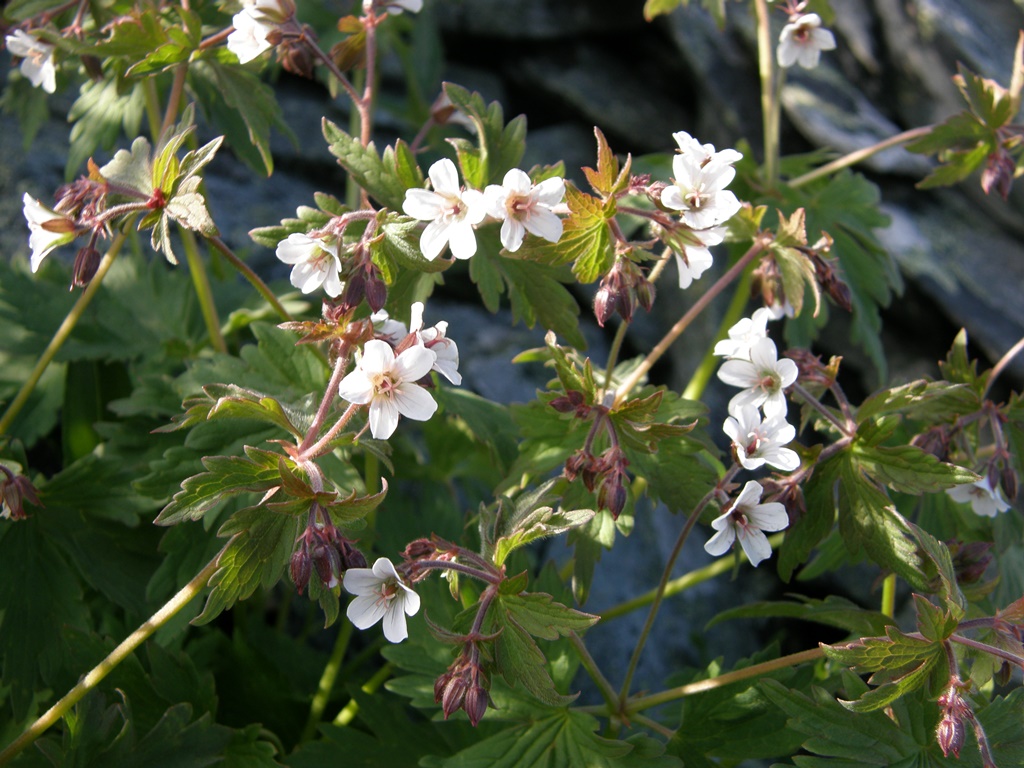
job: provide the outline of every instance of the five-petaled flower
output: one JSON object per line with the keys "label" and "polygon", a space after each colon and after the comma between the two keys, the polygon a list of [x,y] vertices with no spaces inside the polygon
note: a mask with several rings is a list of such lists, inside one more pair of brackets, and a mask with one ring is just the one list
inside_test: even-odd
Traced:
{"label": "five-petaled flower", "polygon": [[463,190],[460,185],[456,165],[449,159],[445,158],[434,163],[427,172],[434,190],[408,189],[402,210],[413,218],[429,222],[421,235],[420,248],[425,258],[432,261],[443,252],[446,246],[450,246],[453,256],[458,259],[468,259],[476,253],[477,245],[473,227],[484,219],[486,212],[483,193],[477,190]]}
{"label": "five-petaled flower", "polygon": [[72,241],[76,234],[76,227],[70,219],[55,212],[44,205],[26,192],[23,196],[23,212],[30,230],[29,244],[32,251],[30,259],[31,272],[36,272],[44,258],[55,248]]}
{"label": "five-petaled flower", "polygon": [[383,556],[376,560],[372,568],[349,568],[344,575],[344,588],[356,597],[349,603],[346,614],[353,625],[360,629],[366,629],[382,619],[385,638],[392,643],[402,642],[408,635],[405,616],[414,616],[420,608],[420,596],[405,584],[392,562]]}
{"label": "five-petaled flower", "polygon": [[703,166],[713,161],[730,165],[742,159],[743,154],[733,148],[717,151],[714,145],[709,143],[703,144],[684,130],[672,134],[673,138],[677,143],[680,153],[686,155],[698,165]]}
{"label": "five-petaled flower", "polygon": [[748,481],[730,508],[710,524],[717,532],[705,543],[705,551],[714,556],[723,555],[737,538],[751,565],[756,566],[771,555],[771,547],[763,531],[780,531],[788,526],[788,517],[784,505],[778,502],[760,503],[763,487],[755,481]]}
{"label": "five-petaled flower", "polygon": [[427,391],[416,382],[430,371],[436,359],[436,354],[425,346],[411,346],[396,356],[391,346],[385,341],[374,339],[366,342],[356,368],[339,383],[339,395],[351,404],[369,404],[369,425],[372,436],[377,439],[387,439],[395,432],[400,415],[419,421],[427,421],[437,409],[437,404]]}
{"label": "five-petaled flower", "polygon": [[526,173],[518,169],[511,169],[505,175],[501,185],[490,185],[483,191],[488,215],[503,222],[500,233],[500,240],[506,251],[515,252],[520,248],[527,232],[552,242],[558,242],[563,232],[563,223],[554,212],[553,207],[561,203],[565,193],[565,184],[563,178],[553,177],[534,185]]}
{"label": "five-petaled flower", "polygon": [[951,498],[960,503],[970,503],[974,512],[979,515],[994,518],[997,514],[1008,510],[1010,506],[1003,497],[999,487],[993,488],[987,475],[977,482],[955,486],[945,491]]}
{"label": "five-petaled flower", "polygon": [[789,472],[800,467],[800,460],[796,452],[783,446],[794,440],[796,433],[795,428],[787,422],[783,416],[777,415],[763,421],[757,407],[748,405],[737,409],[733,413],[724,423],[723,430],[732,440],[738,461],[743,468],[750,470],[758,468],[765,464]]}
{"label": "five-petaled flower", "polygon": [[799,371],[795,362],[787,358],[779,360],[774,342],[768,338],[762,338],[750,346],[750,360],[736,359],[727,360],[718,371],[718,378],[725,383],[745,389],[732,398],[728,407],[730,414],[745,406],[762,406],[766,417],[785,416],[788,410],[784,390],[797,381]]}
{"label": "five-petaled flower", "polygon": [[56,89],[54,55],[55,47],[19,29],[5,37],[6,48],[14,55],[22,58],[20,69],[22,73],[31,83],[35,87],[40,87],[48,93],[54,93]]}
{"label": "five-petaled flower", "polygon": [[733,325],[728,332],[728,338],[717,342],[714,349],[714,355],[730,358],[750,359],[750,348],[756,342],[767,337],[767,322],[773,318],[773,312],[768,308],[763,307],[754,311],[750,318],[743,318]]}
{"label": "five-petaled flower", "polygon": [[725,189],[735,176],[736,171],[726,158],[714,158],[705,162],[705,153],[685,152],[673,157],[674,184],[665,188],[661,194],[661,203],[669,209],[681,211],[683,222],[694,229],[703,230],[722,224],[739,211],[741,204],[735,194]]}
{"label": "five-petaled flower", "polygon": [[293,265],[290,277],[291,284],[306,294],[311,293],[322,286],[327,294],[333,298],[339,297],[344,289],[344,284],[340,278],[341,263],[337,238],[329,236],[313,236],[302,233],[293,233],[277,245],[276,254],[283,263]]}
{"label": "five-petaled flower", "polygon": [[818,66],[821,51],[836,49],[836,42],[832,32],[821,28],[821,17],[814,13],[800,15],[784,26],[780,35],[777,51],[777,59],[780,66],[786,68],[798,63],[802,68],[809,69]]}

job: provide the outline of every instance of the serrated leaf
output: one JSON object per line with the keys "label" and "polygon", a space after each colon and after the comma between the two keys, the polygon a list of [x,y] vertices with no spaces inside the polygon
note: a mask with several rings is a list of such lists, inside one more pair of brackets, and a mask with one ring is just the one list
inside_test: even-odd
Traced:
{"label": "serrated leaf", "polygon": [[941,642],[945,640],[956,630],[958,623],[957,619],[951,616],[949,612],[933,604],[926,598],[915,593],[913,597],[917,614],[917,624],[918,630],[926,640],[934,642]]}
{"label": "serrated leaf", "polygon": [[604,275],[615,261],[608,221],[615,213],[614,200],[604,203],[567,182],[565,202],[571,212],[563,221],[563,233],[558,242],[553,244],[538,240],[527,240],[517,254],[517,258],[532,260],[552,266],[573,263],[573,273],[580,282],[589,283]]}
{"label": "serrated leaf", "polygon": [[881,391],[867,398],[858,408],[856,414],[859,423],[874,418],[898,413],[914,419],[925,419],[937,421],[952,420],[964,413],[976,410],[980,403],[977,395],[962,383],[937,382],[920,379],[909,383]]}
{"label": "serrated leaf", "polygon": [[246,446],[246,457],[234,456],[212,456],[203,458],[203,464],[207,471],[186,479],[182,484],[182,488],[156,518],[156,524],[171,525],[187,520],[198,520],[224,498],[244,492],[264,492],[281,484],[282,480],[278,465],[280,454]]}
{"label": "serrated leaf", "polygon": [[1008,90],[991,79],[976,75],[961,64],[958,64],[958,74],[952,79],[968,103],[970,109],[989,129],[994,131],[1003,127],[1014,118],[1019,107]]}
{"label": "serrated leaf", "polygon": [[196,625],[207,624],[239,600],[249,598],[258,587],[269,589],[278,581],[291,555],[300,526],[300,518],[270,512],[260,506],[239,510],[219,529],[218,536],[232,537],[225,551],[218,559],[217,568],[209,583],[213,588],[200,615],[191,622]]}
{"label": "serrated leaf", "polygon": [[597,622],[600,617],[581,612],[554,601],[551,595],[544,593],[533,593],[521,592],[517,594],[501,595],[500,604],[525,631],[534,636],[546,640],[555,640],[559,637],[566,637],[572,632],[582,632]]}
{"label": "serrated leaf", "polygon": [[387,167],[378,154],[373,141],[364,147],[359,141],[325,118],[322,122],[322,131],[331,152],[357,185],[385,207],[395,211],[401,211],[406,188],[402,183]]}
{"label": "serrated leaf", "polygon": [[786,531],[785,538],[778,552],[778,573],[784,581],[789,582],[795,570],[808,561],[813,551],[832,530],[836,520],[837,504],[837,488],[839,484],[843,459],[841,454],[815,465],[812,476],[806,481],[803,490],[805,501],[806,513],[798,516]]}
{"label": "serrated leaf", "polygon": [[108,163],[100,168],[100,173],[106,181],[117,185],[136,190],[144,197],[148,197],[153,191],[153,174],[151,162],[151,146],[147,138],[139,136],[134,140],[130,150],[119,150]]}
{"label": "serrated leaf", "polygon": [[932,454],[912,445],[859,447],[856,443],[851,457],[858,468],[877,482],[899,492],[918,495],[976,482],[981,478],[970,470],[939,460]]}
{"label": "serrated leaf", "polygon": [[472,121],[476,128],[478,147],[465,140],[449,140],[456,149],[458,162],[467,186],[482,190],[487,184],[498,183],[507,171],[517,166],[525,150],[526,120],[521,114],[505,125],[502,107],[497,101],[486,104],[479,93],[469,91],[453,83],[445,82],[441,86],[452,104]]}
{"label": "serrated leaf", "polygon": [[965,617],[968,605],[967,601],[960,589],[949,548],[926,531],[918,526],[914,526],[912,530],[915,538],[924,554],[934,563],[941,585],[940,595],[950,613],[958,620]]}
{"label": "serrated leaf", "polygon": [[705,628],[709,628],[721,622],[744,618],[784,617],[801,619],[839,628],[861,636],[885,633],[886,624],[891,620],[882,613],[863,609],[845,598],[833,594],[822,600],[796,596],[799,602],[769,601],[752,603],[723,611],[716,616]]}
{"label": "serrated leaf", "polygon": [[65,166],[65,179],[71,179],[86,160],[101,148],[110,149],[121,135],[138,136],[144,109],[143,83],[139,82],[132,83],[132,87],[122,92],[115,77],[98,81],[87,80],[81,87],[80,94],[68,112],[68,120],[74,124],[70,136],[71,143]]}
{"label": "serrated leaf", "polygon": [[578,695],[564,696],[556,690],[548,668],[546,658],[528,631],[523,628],[509,611],[501,609],[499,604],[496,609],[488,612],[491,633],[499,633],[493,644],[494,660],[497,669],[508,684],[514,688],[520,687],[531,694],[541,703],[550,707],[564,706],[575,700]]}
{"label": "serrated leaf", "polygon": [[511,552],[538,539],[555,536],[587,523],[595,514],[594,510],[586,509],[556,511],[549,507],[542,507],[535,510],[518,523],[517,529],[498,539],[495,545],[494,561],[496,566],[501,566]]}
{"label": "serrated leaf", "polygon": [[787,300],[793,307],[794,313],[798,316],[802,313],[805,299],[805,288],[809,287],[814,299],[814,308],[813,315],[818,315],[821,305],[821,297],[813,263],[805,254],[795,248],[773,245],[771,249],[780,273],[784,292]]}

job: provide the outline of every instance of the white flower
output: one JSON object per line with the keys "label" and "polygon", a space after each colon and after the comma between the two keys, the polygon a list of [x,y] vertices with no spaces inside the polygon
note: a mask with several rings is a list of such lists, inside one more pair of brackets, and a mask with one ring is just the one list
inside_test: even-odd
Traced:
{"label": "white flower", "polygon": [[714,355],[732,358],[750,359],[750,348],[755,342],[767,337],[767,322],[773,318],[771,310],[767,308],[758,308],[750,318],[742,318],[728,330],[728,339],[724,339],[718,342],[714,349]]}
{"label": "white flower", "polygon": [[735,176],[735,169],[727,162],[717,159],[702,164],[703,155],[693,156],[689,153],[675,155],[673,160],[674,184],[665,188],[661,195],[661,203],[670,209],[681,211],[683,222],[694,229],[704,230],[724,223],[740,210],[741,204],[735,194],[725,189]]}
{"label": "white flower", "polygon": [[31,83],[35,87],[40,87],[48,93],[54,93],[56,89],[55,77],[56,73],[54,58],[55,47],[19,29],[6,36],[5,41],[7,49],[14,55],[23,59],[20,65],[21,72]]}
{"label": "white flower", "polygon": [[724,423],[723,430],[732,440],[738,461],[743,468],[750,470],[758,468],[765,464],[789,472],[800,467],[800,459],[794,450],[783,447],[795,438],[797,430],[781,416],[775,416],[762,421],[760,413],[756,407],[748,405],[737,409]]}
{"label": "white flower", "polygon": [[797,63],[806,70],[818,66],[821,51],[836,49],[836,42],[832,32],[821,28],[821,19],[816,13],[802,15],[783,27],[779,40],[777,51],[778,65],[787,69]]}
{"label": "white flower", "polygon": [[273,24],[281,24],[292,18],[296,12],[296,6],[292,0],[243,0],[243,11],[258,21]]}
{"label": "white flower", "polygon": [[770,312],[770,319],[775,320],[779,320],[785,317],[791,318],[795,317],[795,309],[788,299],[781,303],[777,298],[771,305],[765,308]]}
{"label": "white flower", "polygon": [[687,132],[680,131],[672,134],[673,138],[677,143],[681,153],[688,156],[701,166],[713,161],[728,164],[734,163],[742,159],[743,154],[734,149],[728,149],[717,152],[713,143],[702,144]]}
{"label": "white flower", "polygon": [[57,247],[72,241],[75,236],[75,226],[71,220],[51,210],[26,192],[23,196],[23,212],[30,230],[29,245],[32,251],[30,259],[31,272],[36,272],[44,258]]}
{"label": "white flower", "polygon": [[733,397],[728,406],[730,414],[745,406],[762,406],[766,417],[783,416],[787,413],[787,405],[783,390],[797,381],[798,371],[796,363],[787,358],[778,361],[776,346],[770,338],[757,340],[750,348],[750,360],[732,359],[724,362],[718,372],[719,379],[727,384],[745,389]]}
{"label": "white flower", "polygon": [[247,7],[233,17],[232,21],[234,29],[227,38],[227,49],[237,56],[239,63],[244,64],[256,58],[266,51],[272,48],[274,44],[267,38],[278,26],[260,13],[259,16],[254,8]]}
{"label": "white flower", "polygon": [[339,297],[345,287],[340,278],[341,263],[337,238],[315,237],[301,233],[293,233],[277,245],[276,255],[284,263],[294,265],[290,277],[291,284],[306,294],[311,293],[322,286],[327,294],[333,298]]}
{"label": "white flower", "polygon": [[403,323],[390,317],[389,313],[382,309],[370,315],[370,320],[374,326],[374,331],[376,336],[383,339],[389,343],[394,347],[401,343],[409,333],[408,327]]}
{"label": "white flower", "polygon": [[675,252],[680,289],[686,289],[708,269],[713,265],[713,258],[709,248],[723,242],[726,231],[724,227],[714,227],[700,231],[690,231],[685,233],[685,239],[680,232],[679,240],[693,241],[683,243],[683,253]]}
{"label": "white flower", "polygon": [[714,557],[726,553],[737,538],[751,565],[756,566],[771,555],[771,547],[763,531],[780,531],[788,526],[788,516],[782,503],[774,502],[759,504],[763,489],[757,481],[748,481],[731,507],[710,524],[718,532],[705,543],[705,550]]}
{"label": "white flower", "polygon": [[407,190],[402,210],[413,218],[429,222],[421,236],[420,247],[425,259],[434,260],[450,245],[454,258],[467,259],[476,254],[477,244],[473,227],[481,222],[487,213],[482,193],[476,190],[464,190],[460,187],[456,166],[450,159],[443,159],[434,163],[427,172],[434,190],[414,189]]}
{"label": "white flower", "polygon": [[340,382],[339,393],[342,398],[354,404],[369,404],[369,424],[372,436],[378,439],[387,439],[395,432],[400,415],[419,421],[430,419],[438,405],[424,388],[415,383],[430,371],[436,358],[435,353],[423,346],[408,347],[397,356],[387,342],[375,339],[366,342],[356,368]]}
{"label": "white flower", "polygon": [[446,333],[448,325],[446,321],[441,321],[429,328],[423,328],[423,315],[424,305],[420,302],[414,302],[411,309],[410,332],[416,335],[417,342],[434,353],[436,357],[431,370],[435,370],[455,385],[460,385],[462,380],[461,375],[458,371],[459,361],[459,353],[456,343],[446,337]]}
{"label": "white flower", "polygon": [[405,10],[415,13],[419,12],[423,6],[423,0],[387,0],[383,3],[388,12],[394,15],[399,15]]}
{"label": "white flower", "polygon": [[546,179],[534,186],[528,175],[520,169],[511,169],[505,175],[501,185],[490,185],[483,191],[488,215],[503,222],[500,234],[500,240],[505,249],[513,253],[519,249],[527,232],[552,242],[559,242],[564,226],[552,209],[562,202],[565,192],[564,179],[555,177]]}
{"label": "white flower", "polygon": [[372,568],[351,568],[344,573],[344,588],[356,597],[348,604],[346,615],[357,629],[367,629],[382,619],[384,635],[389,642],[398,643],[407,638],[408,634],[405,615],[414,616],[420,608],[420,599],[417,593],[404,583],[389,559],[382,557],[376,560]]}
{"label": "white flower", "polygon": [[947,494],[956,501],[960,503],[970,503],[974,512],[980,516],[994,517],[999,513],[1009,510],[1010,506],[1003,497],[998,487],[993,489],[986,475],[979,481],[974,483],[955,486],[946,490]]}

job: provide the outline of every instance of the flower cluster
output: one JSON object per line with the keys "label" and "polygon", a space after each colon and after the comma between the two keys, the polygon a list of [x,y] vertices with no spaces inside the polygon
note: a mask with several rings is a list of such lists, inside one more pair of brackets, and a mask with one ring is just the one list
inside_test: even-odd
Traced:
{"label": "flower cluster", "polygon": [[[787,407],[784,390],[797,381],[799,371],[796,363],[788,359],[779,360],[775,343],[767,336],[767,323],[771,316],[769,308],[760,308],[751,317],[740,320],[729,330],[728,337],[716,345],[715,354],[727,358],[717,373],[721,381],[743,389],[729,403],[729,415],[722,428],[730,438],[736,462],[745,469],[752,470],[766,465],[785,471],[797,470],[801,463],[798,454],[785,446],[795,438],[796,429],[786,421]],[[723,554],[737,537],[752,564],[756,565],[771,554],[763,531],[783,530],[789,522],[784,505],[779,503],[758,504],[763,490],[760,484],[749,481],[728,511],[714,521],[713,525],[718,532],[705,545],[705,550],[714,555]]]}
{"label": "flower cluster", "polygon": [[464,188],[460,183],[455,164],[448,158],[434,163],[427,172],[433,190],[407,189],[402,211],[413,218],[428,222],[420,238],[420,249],[427,260],[434,260],[448,248],[456,259],[469,259],[477,252],[475,228],[489,218],[502,222],[500,238],[503,247],[510,252],[518,251],[528,233],[556,243],[562,235],[562,223],[554,211],[565,195],[564,179],[548,178],[535,185],[526,173],[518,169],[512,169],[507,172],[501,185],[490,185],[483,191]]}
{"label": "flower cluster", "polygon": [[732,148],[717,152],[713,144],[703,144],[686,132],[681,130],[672,135],[680,149],[673,159],[673,184],[665,187],[660,193],[660,203],[664,208],[679,212],[685,230],[678,233],[676,255],[680,288],[686,289],[712,265],[712,258],[709,248],[722,242],[726,231],[722,225],[739,211],[741,204],[734,193],[726,189],[735,177],[734,163],[742,159],[742,154]]}

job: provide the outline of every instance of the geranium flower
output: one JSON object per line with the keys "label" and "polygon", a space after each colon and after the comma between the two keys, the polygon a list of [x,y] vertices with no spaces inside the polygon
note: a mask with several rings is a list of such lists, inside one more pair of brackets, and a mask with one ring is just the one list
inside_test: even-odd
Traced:
{"label": "geranium flower", "polygon": [[709,248],[723,242],[726,231],[724,227],[714,227],[701,231],[689,231],[685,233],[685,239],[680,232],[677,240],[682,241],[683,254],[674,251],[677,267],[680,289],[687,289],[694,281],[699,279],[713,264],[713,258]]}
{"label": "geranium flower", "polygon": [[267,37],[275,30],[277,25],[269,21],[259,19],[246,8],[233,16],[232,22],[234,29],[228,36],[226,43],[228,50],[235,54],[241,64],[248,63],[273,47],[273,43]]}
{"label": "geranium flower", "polygon": [[735,176],[735,169],[727,162],[717,159],[702,163],[703,155],[695,156],[685,153],[676,155],[673,160],[674,184],[662,190],[661,201],[665,207],[682,212],[682,221],[694,229],[704,230],[724,223],[739,211],[741,204],[735,194],[725,189]]}
{"label": "geranium flower", "polygon": [[369,404],[369,424],[372,436],[377,439],[387,439],[395,432],[400,415],[419,421],[430,419],[438,405],[424,388],[415,383],[430,371],[436,358],[435,353],[422,345],[409,347],[396,356],[391,346],[385,341],[374,339],[366,342],[358,366],[340,382],[339,393],[342,398],[353,404]]}
{"label": "geranium flower", "polygon": [[375,336],[388,342],[394,347],[401,343],[409,333],[408,327],[402,322],[390,317],[389,313],[382,309],[370,315],[370,320],[373,324]]}
{"label": "geranium flower", "polygon": [[671,134],[679,147],[680,153],[688,156],[701,166],[713,161],[730,165],[742,159],[743,154],[734,149],[727,149],[717,152],[714,145],[709,143],[703,144],[684,130]]}
{"label": "geranium flower", "polygon": [[779,66],[787,69],[797,63],[803,68],[808,69],[816,67],[819,63],[821,51],[836,49],[836,42],[832,32],[821,28],[821,17],[817,14],[811,13],[800,16],[783,27],[777,49],[777,58]]}
{"label": "geranium flower", "polygon": [[23,212],[30,230],[29,245],[32,251],[30,259],[31,272],[36,272],[45,257],[57,247],[72,241],[75,236],[75,225],[70,219],[55,212],[44,205],[26,192],[23,196]]}
{"label": "geranium flower", "polygon": [[997,514],[1009,510],[1010,506],[1003,497],[999,488],[993,488],[987,475],[980,480],[974,483],[955,486],[946,490],[947,494],[956,501],[960,503],[970,503],[974,512],[979,515],[994,518]]}
{"label": "geranium flower", "polygon": [[774,319],[771,310],[767,308],[760,308],[754,311],[750,318],[742,318],[728,330],[728,338],[718,342],[714,349],[714,355],[730,358],[750,359],[750,348],[755,342],[767,337],[767,323],[770,319]]}
{"label": "geranium flower", "polygon": [[423,6],[423,0],[384,0],[383,5],[387,11],[394,15],[400,15],[405,10],[415,13],[419,12]]}
{"label": "geranium flower", "polygon": [[794,439],[797,431],[781,416],[774,416],[763,421],[757,408],[753,406],[744,406],[736,410],[724,423],[723,430],[731,439],[739,462],[742,467],[749,470],[755,469],[767,464],[780,470],[789,471],[797,469],[801,463],[796,451],[783,447]]}
{"label": "geranium flower", "polygon": [[417,593],[405,584],[392,562],[387,558],[381,557],[376,560],[372,568],[351,568],[345,571],[343,584],[346,590],[356,596],[348,605],[346,615],[357,629],[366,629],[383,619],[383,632],[388,642],[397,643],[403,641],[408,635],[405,617],[415,615],[420,607],[420,599]]}
{"label": "geranium flower", "polygon": [[730,414],[745,406],[762,406],[766,417],[786,415],[787,407],[784,390],[798,380],[798,368],[795,362],[787,358],[779,360],[774,342],[768,338],[757,340],[750,348],[750,360],[732,359],[725,362],[718,371],[718,378],[727,384],[745,389],[733,397],[728,406]]}
{"label": "geranium flower", "polygon": [[432,261],[443,252],[446,246],[450,246],[453,256],[459,259],[468,259],[476,253],[477,245],[473,227],[484,219],[486,212],[483,194],[476,190],[463,190],[459,184],[458,173],[455,165],[450,159],[443,159],[434,163],[427,172],[434,190],[408,189],[402,210],[413,218],[429,222],[421,236],[420,247],[425,258]]}
{"label": "geranium flower", "polygon": [[436,357],[431,369],[438,372],[453,384],[460,386],[462,379],[458,371],[459,361],[459,353],[456,343],[446,336],[448,323],[442,320],[429,328],[423,328],[423,314],[424,306],[422,302],[414,302],[411,307],[410,332],[415,334],[417,342],[433,352]]}
{"label": "geranium flower", "polygon": [[54,58],[55,47],[19,29],[5,36],[6,48],[14,55],[22,58],[20,69],[22,73],[31,83],[35,87],[40,87],[48,93],[54,93],[56,89],[55,76],[56,72]]}
{"label": "geranium flower", "polygon": [[345,286],[340,277],[341,265],[338,240],[332,237],[316,236],[300,233],[293,233],[277,245],[276,256],[286,264],[294,265],[290,275],[290,283],[305,294],[311,293],[322,286],[327,294],[333,298],[340,296]]}
{"label": "geranium flower", "polygon": [[714,557],[726,553],[737,538],[751,565],[756,566],[771,555],[771,547],[763,531],[780,531],[788,526],[788,517],[784,505],[778,502],[760,503],[763,487],[755,481],[748,481],[729,510],[710,523],[717,532],[705,543],[705,550]]}
{"label": "geranium flower", "polygon": [[505,175],[501,185],[489,185],[483,192],[488,215],[503,222],[500,233],[500,241],[506,250],[514,252],[519,249],[527,232],[552,242],[558,242],[563,232],[563,224],[552,209],[564,200],[565,184],[562,178],[547,178],[535,186],[526,173],[518,169],[511,169]]}

